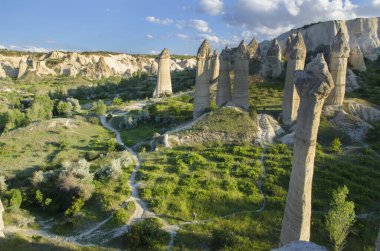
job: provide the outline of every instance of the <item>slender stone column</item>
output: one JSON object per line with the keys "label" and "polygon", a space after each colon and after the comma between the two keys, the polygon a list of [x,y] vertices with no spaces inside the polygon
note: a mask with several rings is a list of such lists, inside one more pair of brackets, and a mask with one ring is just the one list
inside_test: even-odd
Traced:
{"label": "slender stone column", "polygon": [[294,37],[289,37],[286,54],[287,54],[287,67],[286,74],[285,85],[282,104],[282,120],[285,125],[290,125],[297,119],[297,115],[300,99],[298,94],[295,88],[294,81],[294,74],[296,70],[303,70],[304,68],[306,56],[306,47],[301,33],[297,33]]}
{"label": "slender stone column", "polygon": [[0,201],[0,237],[4,237],[4,233],[3,232],[4,228],[3,215],[4,209],[3,205],[1,201],[1,198]]}
{"label": "slender stone column", "polygon": [[295,77],[295,83],[300,99],[300,104],[294,139],[294,146],[292,168],[281,233],[280,246],[282,246],[293,241],[309,241],[310,237],[311,205],[312,184],[316,143],[321,111],[324,102],[334,85],[332,78],[322,54],[318,54],[318,56],[310,63],[306,67],[305,71],[297,71]]}
{"label": "slender stone column", "polygon": [[211,62],[212,69],[211,74],[212,72],[211,80],[211,84],[215,84],[218,83],[219,73],[220,67],[218,51],[219,50],[215,49],[212,58],[212,64]]}
{"label": "slender stone column", "polygon": [[233,56],[234,58],[234,78],[233,95],[232,100],[235,105],[244,109],[249,109],[249,91],[248,87],[249,63],[249,54],[247,48],[243,40],[239,45],[235,52]]}
{"label": "slender stone column", "polygon": [[220,107],[226,104],[227,102],[231,101],[231,89],[230,68],[230,49],[226,47],[221,53],[219,58],[220,66],[218,84],[216,100],[218,107]]}
{"label": "slender stone column", "polygon": [[171,81],[170,64],[170,55],[169,50],[165,48],[161,53],[159,56],[158,68],[157,79],[157,83],[153,96],[157,97],[164,94],[172,94],[172,85]]}
{"label": "slender stone column", "polygon": [[196,78],[194,100],[194,105],[193,118],[196,119],[210,107],[210,90],[211,68],[211,59],[212,53],[211,48],[207,40],[204,40],[199,49],[197,55],[197,63]]}
{"label": "slender stone column", "polygon": [[271,44],[271,45],[268,50],[266,55],[267,67],[268,72],[266,74],[271,77],[278,77],[281,75],[282,71],[281,52],[279,44],[277,40],[278,39],[274,39]]}
{"label": "slender stone column", "polygon": [[350,52],[350,48],[346,37],[340,28],[337,34],[334,38],[330,47],[330,69],[335,85],[329,96],[326,101],[326,105],[342,105],[344,100],[345,92],[346,81],[347,63]]}

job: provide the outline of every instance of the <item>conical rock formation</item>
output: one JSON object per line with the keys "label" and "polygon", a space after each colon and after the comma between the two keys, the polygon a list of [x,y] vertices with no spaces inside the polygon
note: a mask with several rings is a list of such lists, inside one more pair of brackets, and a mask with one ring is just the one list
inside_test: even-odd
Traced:
{"label": "conical rock formation", "polygon": [[271,45],[266,53],[265,64],[263,69],[264,71],[264,76],[274,77],[278,77],[281,75],[283,66],[282,65],[281,52],[279,44],[277,40],[278,39],[273,39]]}
{"label": "conical rock formation", "polygon": [[169,50],[165,48],[161,53],[159,56],[158,68],[157,81],[156,87],[153,96],[156,97],[166,94],[172,94],[172,86],[170,68],[170,55]]}
{"label": "conical rock formation", "polygon": [[249,53],[246,45],[243,40],[239,45],[233,56],[234,60],[234,80],[233,95],[232,100],[235,105],[239,107],[244,109],[248,109],[249,105],[249,92],[248,87],[249,65]]}
{"label": "conical rock formation", "polygon": [[352,67],[352,69],[360,71],[366,71],[366,66],[364,60],[364,56],[359,46],[355,46],[357,47],[352,48],[350,52],[349,59],[349,63]]}
{"label": "conical rock formation", "polygon": [[217,106],[221,107],[231,100],[231,89],[230,68],[230,50],[227,46],[221,53],[219,57],[220,66],[218,83],[216,100]]}

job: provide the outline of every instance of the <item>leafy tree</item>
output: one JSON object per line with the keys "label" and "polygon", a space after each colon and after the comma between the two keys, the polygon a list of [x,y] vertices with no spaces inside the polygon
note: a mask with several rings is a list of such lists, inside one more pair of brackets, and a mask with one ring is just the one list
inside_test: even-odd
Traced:
{"label": "leafy tree", "polygon": [[100,115],[101,115],[105,114],[107,110],[107,106],[105,104],[102,100],[97,101],[99,102],[94,102],[92,105],[92,110],[95,114]]}
{"label": "leafy tree", "polygon": [[166,244],[168,239],[168,234],[162,230],[161,231],[162,223],[156,218],[149,218],[132,225],[130,231],[126,235],[126,242],[128,246],[132,250],[143,250],[141,249],[150,250],[160,250],[162,246]]}
{"label": "leafy tree", "polygon": [[334,138],[333,142],[332,140],[331,148],[334,153],[339,154],[343,152],[342,144],[339,138]]}
{"label": "leafy tree", "polygon": [[346,200],[349,192],[348,188],[345,186],[343,186],[334,191],[332,195],[332,201],[330,205],[330,210],[326,216],[326,227],[329,234],[331,240],[333,244],[334,250],[339,251],[343,249],[345,242],[345,240],[350,231],[350,227],[352,226],[355,221],[354,203]]}
{"label": "leafy tree", "polygon": [[112,105],[117,105],[118,106],[123,104],[123,100],[120,98],[114,98],[112,102],[114,104]]}
{"label": "leafy tree", "polygon": [[37,121],[50,119],[52,118],[53,104],[53,103],[49,96],[43,95],[39,96],[36,96],[36,97],[33,102],[31,107],[27,110],[27,116],[30,122],[31,121]]}
{"label": "leafy tree", "polygon": [[14,110],[9,110],[6,112],[0,115],[0,128],[5,131],[8,131],[19,127],[26,126],[28,123],[25,114],[20,111],[16,109]]}
{"label": "leafy tree", "polygon": [[72,115],[73,105],[71,103],[62,101],[59,101],[57,105],[57,111],[59,115],[64,115],[68,117]]}
{"label": "leafy tree", "polygon": [[13,210],[16,210],[20,208],[22,201],[22,194],[20,190],[18,189],[12,189],[11,192],[10,204],[10,208]]}

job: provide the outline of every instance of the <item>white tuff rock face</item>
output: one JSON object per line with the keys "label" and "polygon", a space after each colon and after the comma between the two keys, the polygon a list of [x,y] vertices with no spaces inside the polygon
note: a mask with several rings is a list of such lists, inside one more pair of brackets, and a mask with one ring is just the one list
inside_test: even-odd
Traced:
{"label": "white tuff rock face", "polygon": [[301,241],[294,241],[296,242],[292,242],[280,248],[276,249],[272,249],[271,251],[327,251],[327,249],[321,246],[315,244],[311,242]]}
{"label": "white tuff rock face", "polygon": [[299,105],[300,99],[298,94],[295,88],[294,81],[294,75],[296,70],[303,70],[305,65],[306,53],[306,49],[303,38],[301,33],[297,33],[288,38],[287,57],[287,64],[285,84],[282,106],[282,120],[285,125],[291,125],[297,118],[297,113]]}
{"label": "white tuff rock face", "polygon": [[361,103],[354,100],[349,100],[345,101],[344,105],[350,114],[354,116],[358,117],[363,120],[369,122],[373,122],[380,121],[380,110],[370,104]]}
{"label": "white tuff rock face", "polygon": [[332,78],[322,54],[319,54],[314,60],[306,66],[305,71],[296,71],[295,83],[300,99],[300,103],[294,139],[294,146],[292,168],[289,185],[281,232],[280,243],[280,247],[293,241],[309,241],[310,237],[311,209],[311,195],[316,143],[323,103],[329,94],[334,85]]}
{"label": "white tuff rock face", "polygon": [[169,50],[165,48],[161,53],[159,56],[158,70],[157,79],[157,83],[153,96],[157,97],[163,94],[172,94],[172,86],[170,68],[170,55]]}
{"label": "white tuff rock face", "polygon": [[271,144],[274,142],[275,138],[284,133],[284,131],[280,126],[277,120],[275,120],[272,116],[265,114],[258,114],[257,121],[258,125],[257,126],[257,134],[254,142],[263,145],[267,144]]}
{"label": "white tuff rock face", "polygon": [[351,65],[354,70],[362,71],[366,71],[366,66],[364,60],[364,56],[359,46],[355,46],[357,47],[352,48],[350,52],[349,60],[349,64]]}
{"label": "white tuff rock face", "polygon": [[[39,78],[49,75],[61,75],[73,77],[80,76],[93,80],[105,77],[112,76],[131,77],[133,73],[138,71],[147,72],[152,74],[156,74],[158,65],[156,59],[150,57],[127,55],[129,54],[102,54],[102,56],[96,53],[92,54],[87,53],[67,52],[52,51],[52,52],[45,54],[39,58],[35,58],[32,54],[26,54],[22,56],[5,56],[0,54],[0,77],[5,77],[18,78],[20,66],[20,61],[25,61],[27,65],[27,70],[23,76],[26,77],[32,75]],[[170,60],[170,65],[171,71],[181,71],[195,68],[196,62],[195,58],[180,60]],[[101,72],[97,72],[98,68]]]}
{"label": "white tuff rock face", "polygon": [[346,80],[346,92],[349,93],[361,87],[359,85],[357,79],[357,78],[353,71],[351,69],[347,69]]}
{"label": "white tuff rock face", "polygon": [[220,65],[218,51],[219,50],[215,49],[212,58],[212,69],[211,84],[217,84],[218,82],[220,67]]}
{"label": "white tuff rock face", "polygon": [[371,60],[375,60],[380,54],[379,46],[380,48],[380,25],[379,27],[380,20],[379,16],[372,18],[360,18],[344,21],[343,20],[322,22],[305,26],[285,33],[281,35],[277,38],[281,47],[282,51],[286,51],[286,40],[292,33],[301,32],[304,38],[307,50],[308,51],[312,51],[321,45],[329,46],[333,40],[339,29],[342,29],[343,33],[345,33],[349,42],[349,46],[351,49],[359,46],[361,51],[365,57]]}

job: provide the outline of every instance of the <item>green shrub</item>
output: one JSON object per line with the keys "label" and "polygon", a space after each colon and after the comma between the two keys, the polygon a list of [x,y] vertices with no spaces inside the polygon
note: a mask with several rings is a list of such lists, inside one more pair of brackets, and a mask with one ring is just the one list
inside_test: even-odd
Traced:
{"label": "green shrub", "polygon": [[93,103],[92,106],[92,112],[98,115],[102,115],[106,113],[107,111],[107,107],[103,101],[102,100],[98,100],[98,101]]}
{"label": "green shrub", "polygon": [[41,95],[43,96],[38,96],[33,100],[32,105],[27,111],[27,116],[30,122],[31,121],[37,121],[51,119],[53,114],[52,115],[53,109],[53,103],[51,99],[46,95]]}
{"label": "green shrub", "polygon": [[10,204],[10,208],[13,210],[16,210],[20,208],[22,201],[22,194],[20,190],[18,189],[13,189],[9,192],[11,192]]}
{"label": "green shrub", "polygon": [[334,139],[331,144],[331,148],[334,153],[339,154],[343,152],[342,143],[341,143],[339,138],[334,138]]}
{"label": "green shrub", "polygon": [[350,231],[350,227],[352,226],[355,221],[355,213],[354,208],[355,206],[353,202],[346,200],[347,196],[349,192],[347,187],[343,186],[334,191],[333,192],[333,199],[331,203],[331,207],[329,211],[326,216],[326,227],[329,234],[331,240],[333,244],[334,250],[339,251],[343,249],[345,242],[345,240]]}
{"label": "green shrub", "polygon": [[59,101],[57,105],[57,111],[59,115],[64,115],[68,117],[72,115],[73,105],[71,103],[62,101]]}
{"label": "green shrub", "polygon": [[157,218],[149,218],[132,225],[130,231],[125,235],[126,241],[126,245],[132,250],[143,250],[141,249],[150,250],[161,250],[165,248],[168,240],[168,235],[165,231],[161,230],[162,224]]}

